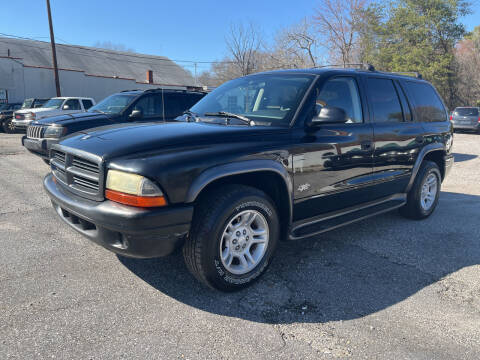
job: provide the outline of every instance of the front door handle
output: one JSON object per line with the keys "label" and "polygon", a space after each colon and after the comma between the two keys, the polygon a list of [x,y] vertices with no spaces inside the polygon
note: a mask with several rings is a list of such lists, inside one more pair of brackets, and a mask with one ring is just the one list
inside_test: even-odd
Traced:
{"label": "front door handle", "polygon": [[371,150],[373,146],[373,142],[371,141],[365,141],[361,142],[361,149],[364,150]]}

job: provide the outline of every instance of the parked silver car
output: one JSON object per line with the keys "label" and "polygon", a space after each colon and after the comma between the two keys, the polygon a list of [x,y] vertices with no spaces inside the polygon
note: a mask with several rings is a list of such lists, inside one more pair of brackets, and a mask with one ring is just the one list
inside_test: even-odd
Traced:
{"label": "parked silver car", "polygon": [[475,131],[480,133],[480,108],[476,107],[457,107],[453,112],[450,118],[454,127],[454,130],[462,130]]}

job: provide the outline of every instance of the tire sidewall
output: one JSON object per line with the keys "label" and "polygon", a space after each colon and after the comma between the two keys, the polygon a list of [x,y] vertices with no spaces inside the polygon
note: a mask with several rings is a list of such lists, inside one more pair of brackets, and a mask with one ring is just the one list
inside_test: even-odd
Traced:
{"label": "tire sidewall", "polygon": [[[277,212],[269,199],[258,196],[252,195],[243,198],[224,208],[221,214],[210,232],[210,238],[207,245],[207,255],[203,266],[206,271],[206,275],[209,280],[215,283],[221,288],[225,290],[233,290],[244,287],[254,282],[267,269],[278,242],[279,236],[279,222]],[[236,275],[228,271],[223,265],[220,256],[220,242],[225,228],[230,221],[241,212],[248,210],[255,210],[261,213],[265,218],[269,228],[269,239],[266,251],[261,261],[254,269],[247,273],[242,275]]]}
{"label": "tire sidewall", "polygon": [[11,129],[10,130],[10,125],[12,121],[12,119],[8,119],[3,121],[2,126],[5,133],[9,133],[10,134],[15,132],[15,130]]}
{"label": "tire sidewall", "polygon": [[[428,162],[423,170],[422,175],[419,179],[418,185],[416,187],[415,198],[415,202],[417,210],[422,217],[425,218],[431,215],[435,209],[438,203],[441,189],[441,175],[438,166],[434,165]],[[421,193],[423,185],[426,180],[430,174],[434,174],[437,178],[437,191],[434,202],[430,208],[430,209],[426,210],[422,207],[421,202]]]}

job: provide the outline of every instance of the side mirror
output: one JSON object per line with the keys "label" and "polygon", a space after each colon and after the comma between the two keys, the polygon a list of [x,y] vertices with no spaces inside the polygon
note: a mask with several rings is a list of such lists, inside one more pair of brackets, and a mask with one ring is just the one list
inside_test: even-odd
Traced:
{"label": "side mirror", "polygon": [[143,112],[140,110],[133,110],[131,114],[129,115],[129,119],[132,120],[137,120],[142,118],[143,116]]}
{"label": "side mirror", "polygon": [[323,124],[344,123],[347,121],[347,116],[346,112],[342,108],[334,107],[330,107],[326,106],[321,108],[317,115],[307,122],[307,127],[315,127],[319,126]]}
{"label": "side mirror", "polygon": [[70,106],[69,108],[69,105],[65,105],[61,108],[64,110],[69,110]]}

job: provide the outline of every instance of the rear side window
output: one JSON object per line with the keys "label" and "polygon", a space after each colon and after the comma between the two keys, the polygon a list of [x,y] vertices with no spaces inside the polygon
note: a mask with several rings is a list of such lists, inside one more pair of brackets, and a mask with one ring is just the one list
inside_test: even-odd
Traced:
{"label": "rear side window", "polygon": [[406,81],[405,85],[409,94],[413,101],[414,105],[414,110],[417,120],[423,122],[441,122],[447,120],[447,114],[443,105],[439,97],[431,85],[424,83],[410,81]]}
{"label": "rear side window", "polygon": [[93,106],[93,105],[92,101],[87,99],[83,99],[82,101],[84,109],[87,110],[91,107]]}
{"label": "rear side window", "polygon": [[193,106],[197,102],[192,97],[181,94],[169,93],[171,94],[164,94],[165,104],[165,118],[174,118],[182,114],[186,110]]}
{"label": "rear side window", "polygon": [[463,116],[478,116],[479,114],[479,113],[477,108],[456,108],[454,111],[454,115]]}
{"label": "rear side window", "polygon": [[380,78],[367,78],[367,93],[373,112],[373,119],[375,123],[398,122],[403,122],[403,114],[398,95],[392,80]]}
{"label": "rear side window", "polygon": [[134,110],[140,110],[143,114],[143,116],[148,117],[161,117],[163,112],[162,102],[162,98],[160,94],[144,96],[138,100],[133,109]]}

